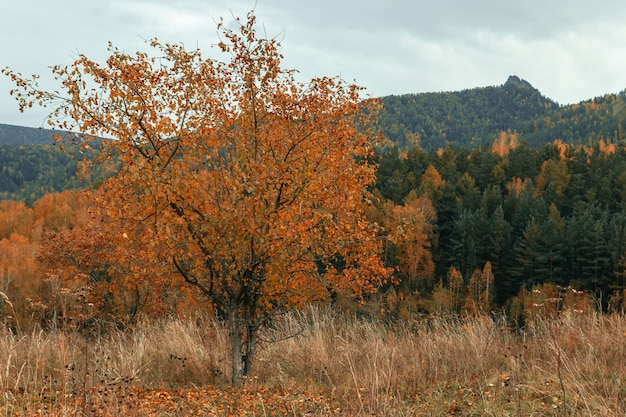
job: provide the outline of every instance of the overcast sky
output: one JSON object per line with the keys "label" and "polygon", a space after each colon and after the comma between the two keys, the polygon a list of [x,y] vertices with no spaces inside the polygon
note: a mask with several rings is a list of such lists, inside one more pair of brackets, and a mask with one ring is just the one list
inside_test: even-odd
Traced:
{"label": "overcast sky", "polygon": [[[258,22],[269,37],[277,37],[282,41],[285,67],[299,69],[303,82],[315,76],[338,76],[367,88],[372,96],[439,91],[455,91],[469,88],[503,84],[511,74],[530,82],[545,95],[561,104],[569,104],[626,89],[626,2],[622,0],[472,0],[308,0],[178,0],[3,0],[0,4],[0,68],[8,67],[26,74],[41,73],[45,88],[54,89],[48,67],[57,64],[70,64],[79,52],[101,63],[106,59],[108,40],[124,51],[149,50],[144,40],[155,37],[165,42],[182,42],[190,48],[201,47],[207,56],[217,40],[216,21],[222,16],[228,23],[234,15],[243,17],[254,7]],[[33,109],[22,116],[8,91],[13,87],[3,76],[0,80],[0,123],[38,127],[43,125],[47,111]]]}

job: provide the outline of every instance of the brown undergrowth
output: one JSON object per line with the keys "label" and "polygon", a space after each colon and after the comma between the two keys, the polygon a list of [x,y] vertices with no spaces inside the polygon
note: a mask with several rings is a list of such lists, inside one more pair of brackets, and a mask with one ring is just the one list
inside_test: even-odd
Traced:
{"label": "brown undergrowth", "polygon": [[556,317],[533,317],[522,329],[511,329],[506,321],[486,316],[464,318],[435,316],[389,323],[314,308],[301,313],[279,317],[265,331],[254,373],[240,387],[229,387],[228,336],[220,322],[204,317],[143,322],[134,329],[112,330],[97,336],[66,330],[33,331],[24,335],[2,329],[0,336],[0,416],[107,416],[122,415],[145,416],[183,416],[192,415],[221,416],[320,416],[331,415],[358,416],[451,416],[626,416],[626,316],[619,314],[603,315],[565,310]]}

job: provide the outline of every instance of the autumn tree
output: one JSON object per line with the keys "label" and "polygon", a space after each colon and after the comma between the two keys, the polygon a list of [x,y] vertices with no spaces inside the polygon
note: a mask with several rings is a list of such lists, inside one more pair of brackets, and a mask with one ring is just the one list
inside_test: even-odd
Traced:
{"label": "autumn tree", "polygon": [[86,210],[83,195],[74,191],[67,190],[59,193],[50,193],[43,196],[33,204],[33,213],[35,217],[42,225],[46,229],[58,231],[64,228],[69,229],[76,223],[79,217],[86,215],[80,211]]}
{"label": "autumn tree", "polygon": [[385,204],[385,227],[389,241],[395,246],[398,263],[397,268],[402,275],[405,282],[409,287],[429,287],[434,274],[435,265],[433,259],[432,252],[436,244],[435,225],[436,213],[431,201],[427,195],[418,196],[415,191],[411,191],[406,198],[403,205],[396,205],[390,201]]}
{"label": "autumn tree", "polygon": [[37,293],[38,282],[35,261],[37,250],[37,243],[25,236],[13,232],[10,237],[0,239],[0,319],[13,330],[22,329],[28,317],[29,304],[28,299]]}
{"label": "autumn tree", "polygon": [[0,201],[0,239],[9,238],[11,235],[16,234],[23,236],[30,237],[34,223],[34,218],[33,209],[28,207],[22,202],[6,200],[7,201]]}
{"label": "autumn tree", "polygon": [[460,272],[452,265],[447,274],[447,280],[446,284],[442,279],[434,290],[432,296],[436,308],[440,309],[443,311],[454,314],[460,314],[464,306],[465,294],[465,289],[466,291],[464,280]]}
{"label": "autumn tree", "polygon": [[[94,206],[92,193],[83,191],[77,194],[73,200],[76,207],[67,213],[67,199],[60,195],[46,195],[35,203],[35,212],[45,216],[37,221],[45,221],[37,260],[45,273],[44,285],[39,297],[38,314],[42,320],[47,321],[58,306],[59,297],[58,288],[64,289],[63,321],[70,317],[74,325],[90,331],[101,329],[112,324],[119,327],[135,324],[140,317],[167,312],[176,312],[179,304],[191,305],[196,304],[189,291],[183,291],[178,280],[172,280],[173,268],[165,268],[150,255],[151,249],[145,242],[139,239],[130,240],[105,226],[116,221]],[[59,212],[63,212],[75,221],[62,228],[56,227]],[[47,214],[42,213],[41,209],[47,209]],[[150,285],[145,284],[149,276]]]}
{"label": "autumn tree", "polygon": [[492,309],[494,301],[494,277],[492,271],[491,263],[487,261],[484,266],[483,270],[476,269],[470,278],[467,287],[467,294],[464,307],[468,314],[475,315],[482,313],[490,313]]}
{"label": "autumn tree", "polygon": [[558,198],[562,198],[569,183],[571,178],[566,162],[561,159],[557,160],[549,159],[542,164],[540,173],[536,178],[537,191],[542,195],[549,186],[553,186],[555,194]]}
{"label": "autumn tree", "polygon": [[451,267],[448,272],[447,279],[447,287],[450,292],[452,301],[453,301],[452,307],[454,312],[458,313],[461,311],[463,303],[463,297],[465,294],[465,289],[464,280],[461,274],[455,267]]}
{"label": "autumn tree", "polygon": [[420,191],[427,194],[432,201],[437,201],[441,199],[443,195],[443,188],[446,183],[441,177],[441,176],[435,167],[431,163],[427,168],[421,179]]}
{"label": "autumn tree", "polygon": [[366,189],[375,181],[375,167],[368,162],[376,136],[367,129],[379,106],[374,100],[361,100],[361,88],[334,78],[316,78],[305,84],[295,81],[295,71],[282,69],[279,42],[257,36],[254,17],[251,13],[236,29],[229,29],[220,21],[220,51],[229,58],[224,61],[203,57],[200,50],[187,51],[183,45],[149,41],[156,55],[140,52],[130,55],[112,46],[105,66],[80,55],[72,65],[53,67],[53,73],[62,85],[62,92],[46,92],[39,90],[36,78],[26,80],[10,70],[3,71],[15,81],[18,88],[13,92],[23,109],[39,101],[56,105],[50,123],[57,128],[71,128],[87,135],[113,138],[103,148],[102,161],[116,153],[121,165],[118,174],[103,184],[99,204],[111,217],[110,228],[125,240],[145,242],[152,250],[147,255],[175,270],[187,283],[200,289],[224,319],[230,335],[233,384],[251,371],[260,328],[276,313],[328,298],[331,294],[356,296],[374,289],[389,275],[379,258],[378,230],[364,219]]}
{"label": "autumn tree", "polygon": [[508,155],[509,152],[519,146],[519,134],[508,131],[501,131],[496,137],[492,145],[491,151],[501,156]]}

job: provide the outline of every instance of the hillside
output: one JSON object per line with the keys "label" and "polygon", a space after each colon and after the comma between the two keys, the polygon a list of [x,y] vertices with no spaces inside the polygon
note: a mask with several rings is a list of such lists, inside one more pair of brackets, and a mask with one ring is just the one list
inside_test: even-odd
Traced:
{"label": "hillside", "polygon": [[[54,144],[54,136],[58,134],[65,136],[68,132],[0,124],[0,200],[17,200],[30,204],[45,194],[87,187],[90,183],[82,180],[78,175],[78,163],[89,155],[90,151],[80,149],[78,145],[66,145],[64,151]],[[101,168],[92,173],[92,181],[101,181],[104,177],[105,168]]]}
{"label": "hillside", "polygon": [[588,143],[602,138],[606,140],[614,138],[618,129],[618,121],[613,112],[623,95],[608,95],[568,106],[561,106],[543,95],[529,83],[515,76],[510,76],[504,85],[477,88],[454,92],[411,94],[381,97],[385,110],[381,113],[380,126],[383,133],[401,148],[415,142],[416,137],[423,149],[436,149],[451,146],[470,148],[490,143],[502,130],[518,133],[530,146],[539,147],[560,138],[565,143]]}
{"label": "hillside", "polygon": [[50,144],[54,143],[54,135],[60,132],[48,129],[42,129],[26,127],[4,124],[0,124],[0,145],[35,145]]}
{"label": "hillside", "polygon": [[[516,76],[510,76],[503,85],[476,88],[453,92],[438,92],[385,96],[380,98],[384,106],[379,122],[380,131],[402,149],[418,139],[421,147],[428,150],[451,146],[469,148],[489,144],[503,131],[515,132],[532,147],[539,147],[558,139],[566,143],[587,144],[600,139],[611,141],[617,137],[621,140],[621,131],[618,125],[619,118],[615,114],[623,114],[623,103],[626,91],[594,98],[573,105],[563,106],[544,96],[528,82]],[[51,144],[56,131],[0,124],[0,144],[20,145]]]}
{"label": "hillside", "polygon": [[[483,88],[453,93],[426,94],[396,97],[387,108],[387,128],[403,127],[405,138],[421,128],[420,142],[434,148],[452,145],[438,153],[419,147],[381,149],[373,160],[378,166],[376,182],[372,188],[374,206],[370,214],[388,230],[399,230],[391,219],[412,217],[391,215],[411,209],[416,197],[427,196],[432,208],[431,230],[415,242],[427,242],[432,237],[427,248],[410,251],[390,245],[385,251],[386,263],[398,270],[400,286],[393,290],[406,294],[433,294],[437,280],[447,276],[451,268],[455,268],[467,282],[475,273],[487,267],[495,279],[495,300],[502,306],[522,290],[546,283],[557,283],[598,294],[603,307],[607,309],[612,292],[626,290],[626,141],[622,140],[618,120],[625,107],[621,95],[608,95],[571,106],[560,106],[544,97],[527,82],[511,77],[503,86]],[[44,194],[91,185],[77,178],[77,162],[89,155],[70,145],[64,153],[53,145],[0,145],[0,199],[22,200],[29,205]],[[527,143],[497,147],[477,145],[491,142],[489,137],[505,130],[516,131]],[[404,276],[403,259],[413,259],[420,251],[432,257],[427,269]],[[117,169],[101,166],[92,180],[99,181]],[[571,146],[564,143],[593,143],[589,146]],[[432,307],[416,304],[414,310],[426,310]]]}
{"label": "hillside", "polygon": [[[470,149],[489,144],[502,132],[514,132],[519,139],[535,149],[559,139],[565,143],[588,144],[604,139],[608,144],[622,138],[621,127],[618,122],[625,116],[624,93],[607,95],[568,106],[563,106],[545,97],[529,83],[515,76],[510,76],[503,85],[477,88],[454,92],[427,93],[380,97],[384,106],[379,122],[380,129],[394,144],[403,149],[417,143],[425,150],[435,150],[449,146]],[[73,151],[66,155],[53,145],[53,135],[58,131],[0,124],[0,199],[14,199],[30,202],[46,193],[86,186],[76,178],[76,160],[85,156]]]}

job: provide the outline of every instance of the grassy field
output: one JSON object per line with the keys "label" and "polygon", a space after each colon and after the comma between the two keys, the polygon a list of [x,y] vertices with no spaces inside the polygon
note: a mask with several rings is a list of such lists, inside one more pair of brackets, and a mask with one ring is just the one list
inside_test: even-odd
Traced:
{"label": "grassy field", "polygon": [[353,316],[313,309],[283,317],[262,333],[264,339],[253,374],[240,388],[229,387],[228,334],[220,324],[207,318],[161,320],[143,323],[137,328],[88,337],[72,330],[34,331],[21,335],[0,329],[0,416],[188,416],[192,415],[215,416],[447,416],[626,416],[626,315],[564,312],[556,318],[535,318],[522,329],[511,329],[505,322],[485,316],[468,318],[432,317],[396,323],[359,319]]}

